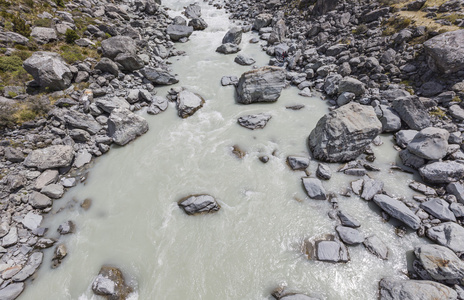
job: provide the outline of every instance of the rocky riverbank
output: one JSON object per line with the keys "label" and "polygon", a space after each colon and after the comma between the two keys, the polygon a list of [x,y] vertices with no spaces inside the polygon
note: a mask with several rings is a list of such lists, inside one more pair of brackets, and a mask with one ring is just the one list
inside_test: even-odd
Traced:
{"label": "rocky riverbank", "polygon": [[[303,96],[314,90],[322,93],[333,111],[321,119],[309,136],[307,143],[314,159],[330,162],[349,162],[339,170],[346,174],[364,177],[351,183],[350,191],[366,200],[373,200],[385,213],[384,218],[394,218],[416,231],[419,236],[425,236],[440,245],[424,245],[415,249],[414,269],[408,275],[409,279],[383,279],[380,283],[380,299],[464,299],[462,283],[463,275],[462,251],[452,246],[464,238],[462,225],[464,160],[462,142],[464,126],[461,119],[464,75],[463,64],[463,45],[459,42],[464,35],[464,30],[459,30],[463,20],[455,20],[453,24],[442,19],[463,12],[462,2],[444,1],[438,6],[429,6],[427,1],[377,2],[321,1],[229,1],[224,5],[242,25],[242,30],[256,29],[264,42],[263,49],[271,57],[269,64],[287,69],[287,79],[300,89]],[[409,187],[420,194],[410,199],[396,199],[383,189],[383,182],[369,178],[369,173],[376,170],[370,144],[380,132],[394,134],[402,164],[394,169],[410,172],[418,172],[424,181],[410,183]],[[347,246],[363,242],[367,249],[386,260],[389,248],[374,236],[364,239],[352,224],[348,225],[342,211],[334,211],[330,218],[340,219],[341,225],[336,228],[337,236],[307,246],[307,255],[323,261],[344,262],[349,260]],[[309,198],[325,200],[330,192],[326,192],[320,179],[329,179],[319,175],[302,179]],[[435,21],[435,26],[421,26],[421,20],[404,18],[405,13],[415,16],[415,12]],[[337,201],[331,199],[335,209]],[[440,263],[446,258],[447,264]]]}

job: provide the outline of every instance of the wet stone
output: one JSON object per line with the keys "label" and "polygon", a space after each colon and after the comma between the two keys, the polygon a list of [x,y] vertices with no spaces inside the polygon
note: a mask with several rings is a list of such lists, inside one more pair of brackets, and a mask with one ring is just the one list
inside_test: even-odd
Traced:
{"label": "wet stone", "polygon": [[313,199],[318,200],[325,200],[327,199],[326,192],[320,180],[316,178],[312,178],[306,177],[301,179],[305,190],[308,196]]}
{"label": "wet stone", "polygon": [[240,126],[241,124],[241,126],[252,130],[265,128],[264,127],[268,124],[267,123],[272,117],[271,115],[265,114],[261,113],[263,114],[258,114],[250,115],[239,117],[237,121]]}
{"label": "wet stone", "polygon": [[449,204],[446,201],[439,198],[434,198],[426,202],[422,203],[421,203],[420,207],[437,218],[443,221],[456,221],[456,219],[453,213],[449,208]]}
{"label": "wet stone", "polygon": [[361,225],[355,218],[345,212],[341,211],[338,211],[337,214],[340,220],[342,225],[345,226],[349,227],[356,228],[360,227]]}
{"label": "wet stone", "polygon": [[308,167],[310,163],[310,159],[308,157],[292,156],[288,156],[287,158],[287,162],[291,169],[294,170],[304,170]]}
{"label": "wet stone", "polygon": [[20,282],[22,283],[14,283],[10,284],[4,288],[0,290],[0,299],[5,300],[13,300],[17,298],[22,292],[24,289],[24,283]]}
{"label": "wet stone", "polygon": [[361,243],[365,240],[364,239],[363,235],[356,229],[339,225],[339,226],[336,227],[336,230],[340,238],[345,244],[352,245],[356,245]]}
{"label": "wet stone", "polygon": [[318,241],[316,243],[317,259],[321,261],[325,261],[334,263],[345,262],[349,262],[349,257],[348,250],[344,244],[340,242],[336,241]]}
{"label": "wet stone", "polygon": [[321,179],[324,180],[330,180],[332,173],[330,168],[327,164],[319,163],[316,172],[316,176]]}
{"label": "wet stone", "polygon": [[58,229],[57,229],[60,234],[63,235],[73,233],[75,229],[75,225],[74,222],[70,221],[67,221],[59,225]]}
{"label": "wet stone", "polygon": [[221,206],[217,202],[212,196],[208,195],[193,195],[181,199],[178,203],[179,207],[183,209],[185,213],[189,215],[193,215],[209,213],[213,213],[219,210]]}
{"label": "wet stone", "polygon": [[376,235],[373,235],[366,238],[363,243],[366,249],[373,254],[384,260],[388,260],[389,250],[386,244],[379,239]]}

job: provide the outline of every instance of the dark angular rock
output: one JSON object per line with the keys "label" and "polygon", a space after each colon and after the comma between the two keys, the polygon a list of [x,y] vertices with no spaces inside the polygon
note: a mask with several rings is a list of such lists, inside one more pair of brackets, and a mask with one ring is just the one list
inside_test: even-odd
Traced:
{"label": "dark angular rock", "polygon": [[221,206],[217,202],[212,196],[208,195],[193,195],[181,199],[178,203],[179,207],[183,209],[185,213],[189,215],[193,215],[209,213],[213,213],[219,210]]}

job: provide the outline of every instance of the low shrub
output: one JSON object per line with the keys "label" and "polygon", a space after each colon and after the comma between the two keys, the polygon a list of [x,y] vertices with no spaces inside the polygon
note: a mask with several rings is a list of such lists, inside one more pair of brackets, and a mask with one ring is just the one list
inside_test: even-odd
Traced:
{"label": "low shrub", "polygon": [[73,30],[69,28],[66,31],[65,35],[65,39],[66,43],[71,44],[73,44],[76,40],[80,38],[78,34]]}
{"label": "low shrub", "polygon": [[69,64],[72,64],[78,61],[83,61],[85,58],[82,53],[82,51],[80,47],[75,45],[65,45],[61,47],[60,46],[61,54],[61,55],[65,61]]}
{"label": "low shrub", "polygon": [[12,17],[13,31],[22,35],[26,37],[29,37],[31,33],[31,31],[30,26],[26,24],[26,22],[18,15]]}
{"label": "low shrub", "polygon": [[15,55],[11,56],[1,56],[0,59],[0,71],[5,72],[13,72],[19,70],[22,66],[22,59],[18,56]]}

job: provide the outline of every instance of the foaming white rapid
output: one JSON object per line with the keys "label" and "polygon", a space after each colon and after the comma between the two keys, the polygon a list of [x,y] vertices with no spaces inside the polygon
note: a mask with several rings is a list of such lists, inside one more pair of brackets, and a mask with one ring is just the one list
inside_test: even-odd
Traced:
{"label": "foaming white rapid", "polygon": [[[91,293],[91,283],[103,264],[110,264],[120,268],[135,291],[131,299],[270,299],[270,291],[281,283],[287,284],[289,289],[328,299],[377,299],[378,280],[386,276],[398,276],[407,269],[406,252],[421,242],[414,232],[398,239],[393,224],[384,222],[375,206],[356,197],[339,197],[340,208],[356,217],[362,224],[360,230],[364,235],[377,234],[390,248],[390,260],[384,261],[367,252],[362,245],[349,248],[351,261],[345,264],[333,264],[308,260],[302,250],[303,241],[335,233],[336,222],[327,217],[331,207],[330,202],[310,200],[301,187],[302,172],[290,171],[285,162],[287,155],[308,155],[306,144],[307,137],[320,117],[327,112],[327,105],[317,97],[305,98],[298,96],[296,88],[286,88],[276,103],[243,106],[235,103],[233,87],[220,87],[220,78],[224,75],[239,75],[249,69],[233,62],[235,55],[226,56],[215,52],[224,34],[232,25],[224,12],[201,2],[203,16],[210,26],[203,32],[195,32],[188,43],[175,45],[178,49],[186,51],[188,55],[172,59],[172,70],[179,75],[180,85],[200,94],[207,100],[204,107],[188,119],[178,118],[174,103],[162,114],[153,117],[141,112],[151,125],[148,133],[123,148],[114,147],[91,168],[87,182],[69,191],[63,199],[54,202],[54,211],[61,207],[65,209],[44,221],[52,234],[62,221],[73,220],[77,226],[76,234],[61,237],[59,242],[67,245],[69,254],[58,269],[50,270],[52,251],[47,251],[36,280],[30,282],[19,299],[101,299]],[[383,137],[385,144],[374,149],[378,158],[375,164],[383,170],[372,175],[384,181],[386,190],[397,195],[412,196],[406,185],[411,178],[407,175],[389,172],[390,163],[395,161],[397,156],[388,137]],[[177,201],[185,195],[207,193],[217,198],[222,207],[217,214],[189,217],[178,208]],[[273,116],[264,129],[252,131],[239,126],[235,121],[243,114],[267,112]],[[332,193],[342,192],[355,178],[335,173],[339,165],[333,164],[334,177],[323,185]],[[255,58],[258,66],[265,65],[269,58],[255,45],[247,43],[253,33],[246,33],[242,41],[243,52]],[[190,2],[179,0],[166,3],[176,15]],[[241,161],[231,153],[232,145],[239,145],[247,154]],[[89,211],[83,211],[78,204],[88,197],[93,202]],[[304,103],[304,108],[298,111],[288,110],[285,106]],[[269,162],[263,165],[258,158],[263,155],[269,156]],[[165,95],[169,87],[158,89],[158,95]],[[317,163],[313,161],[309,169],[314,174]]]}

